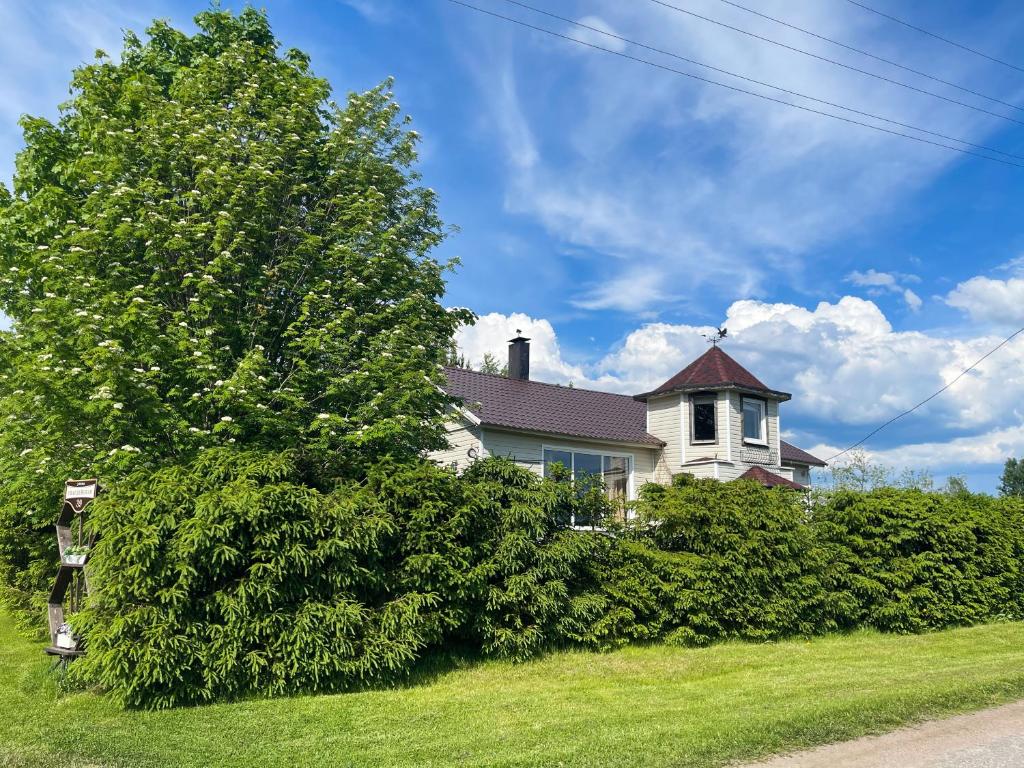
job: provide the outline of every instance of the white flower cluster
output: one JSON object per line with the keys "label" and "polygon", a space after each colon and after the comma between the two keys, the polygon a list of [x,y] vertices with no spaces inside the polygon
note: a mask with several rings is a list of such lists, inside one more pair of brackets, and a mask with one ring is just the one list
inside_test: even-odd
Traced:
{"label": "white flower cluster", "polygon": [[112,399],[113,396],[110,388],[108,385],[100,386],[97,391],[89,396],[89,400],[107,400]]}
{"label": "white flower cluster", "polygon": [[107,454],[111,456],[120,451],[132,453],[141,453],[141,449],[137,447],[133,446],[129,444],[126,444],[118,448],[111,449]]}

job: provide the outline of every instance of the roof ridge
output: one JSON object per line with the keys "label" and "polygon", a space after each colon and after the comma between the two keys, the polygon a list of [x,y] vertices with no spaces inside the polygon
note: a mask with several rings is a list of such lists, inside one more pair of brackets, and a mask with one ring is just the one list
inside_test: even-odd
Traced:
{"label": "roof ridge", "polygon": [[443,366],[447,370],[454,370],[467,373],[471,373],[478,376],[494,378],[510,381],[515,381],[563,390],[569,390],[625,398],[631,400],[635,399],[632,395],[585,388],[574,386],[561,385],[530,379],[521,380],[513,379],[503,374],[495,374],[478,371],[468,368],[464,368],[457,366]]}

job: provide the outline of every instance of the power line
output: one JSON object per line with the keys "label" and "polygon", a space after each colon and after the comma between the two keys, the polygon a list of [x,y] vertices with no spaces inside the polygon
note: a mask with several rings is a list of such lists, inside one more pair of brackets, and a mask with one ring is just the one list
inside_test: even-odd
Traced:
{"label": "power line", "polygon": [[813,37],[883,63],[903,70],[989,101],[1020,111],[1024,111],[1024,107],[1000,99],[913,68],[834,39],[747,7],[731,0],[720,0],[720,2],[764,19]]}
{"label": "power line", "polygon": [[619,51],[588,42],[471,4],[462,0],[447,0],[453,4],[564,40],[628,60],[647,65],[671,73],[785,106],[896,136],[1014,167],[1024,168],[1023,164],[916,136],[829,112],[794,103],[765,94],[749,90],[701,76]]}
{"label": "power line", "polygon": [[616,40],[748,82],[773,89],[787,94],[904,128],[962,144],[1015,159],[1024,160],[1024,156],[1006,152],[989,146],[974,143],[963,139],[916,126],[799,92],[743,75],[662,49],[654,47],[590,25],[533,6],[519,0],[504,0],[505,2]]}
{"label": "power line", "polygon": [[913,412],[940,395],[950,388],[965,375],[974,369],[982,362],[1022,333],[1024,333],[1024,326],[1000,342],[997,346],[993,348],[937,391],[917,404],[887,421],[875,429],[859,441],[827,459],[826,464],[863,444],[872,437],[896,421]]}
{"label": "power line", "polygon": [[993,62],[1020,72],[1024,72],[1023,68],[1001,59],[989,55],[978,50],[959,43],[903,20],[894,16],[871,7],[856,0],[846,0],[852,4],[870,12],[890,20],[908,28]]}
{"label": "power line", "polygon": [[704,21],[739,33],[772,45],[864,75],[894,85],[956,105],[1024,126],[1023,121],[950,97],[898,80],[793,46],[694,12],[661,0],[647,0],[650,2]]}

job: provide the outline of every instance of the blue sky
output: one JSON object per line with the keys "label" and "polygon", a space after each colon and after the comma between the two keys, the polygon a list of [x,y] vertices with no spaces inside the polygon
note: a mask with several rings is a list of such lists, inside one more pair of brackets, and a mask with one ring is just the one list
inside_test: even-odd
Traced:
{"label": "blue sky", "polygon": [[[482,321],[459,336],[467,355],[504,354],[504,342],[519,327],[534,339],[534,371],[540,379],[633,393],[658,384],[704,349],[700,333],[712,325],[729,325],[727,350],[773,387],[794,392],[782,415],[787,438],[827,456],[948,382],[1024,320],[1024,237],[1019,212],[1024,170],[943,150],[730,92],[501,22],[441,0],[326,0],[264,3],[282,45],[303,48],[339,94],[365,89],[392,74],[398,99],[423,137],[421,167],[425,183],[439,191],[444,219],[460,228],[441,249],[463,263],[450,282],[449,302],[475,309]],[[530,3],[567,18],[700,61],[878,115],[1024,156],[1024,111],[978,98],[768,22],[718,0],[673,0],[672,5],[1009,116],[1005,120],[912,92],[724,29],[647,0],[534,0]],[[156,16],[186,27],[205,2],[74,2],[6,3],[0,11],[0,178],[11,178],[22,112],[53,117],[66,93],[70,70],[100,47],[116,55],[122,27],[140,31]],[[1003,457],[1024,453],[1024,338],[1004,348],[944,395],[867,444],[880,462],[965,475],[975,489],[994,489]],[[749,7],[1012,104],[1024,104],[1024,73],[930,39],[841,0],[745,0]],[[960,0],[911,5],[875,0],[876,6],[1023,67],[1024,9],[1014,2],[978,4]],[[700,69],[496,0],[470,0],[477,5],[604,46],[692,72]]]}

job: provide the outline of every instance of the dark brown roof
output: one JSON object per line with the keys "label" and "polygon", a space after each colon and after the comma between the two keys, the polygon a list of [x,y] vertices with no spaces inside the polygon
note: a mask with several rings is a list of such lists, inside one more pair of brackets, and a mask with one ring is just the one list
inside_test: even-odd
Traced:
{"label": "dark brown roof", "polygon": [[763,393],[784,400],[791,398],[788,393],[772,390],[725,352],[719,346],[714,346],[698,358],[654,390],[636,397],[643,400],[652,395],[681,391],[730,388]]}
{"label": "dark brown roof", "polygon": [[646,432],[646,405],[629,396],[554,385],[541,382],[518,380],[499,375],[486,374],[454,367],[447,367],[448,383],[446,390],[449,394],[462,400],[466,407],[485,425],[519,430],[655,446],[663,445],[662,441]]}
{"label": "dark brown roof", "polygon": [[742,474],[739,479],[748,479],[753,480],[768,488],[780,486],[798,490],[803,490],[804,486],[768,471],[759,466],[754,466]]}
{"label": "dark brown roof", "polygon": [[795,446],[785,441],[780,441],[780,457],[782,462],[789,462],[823,467],[827,465],[825,462]]}

